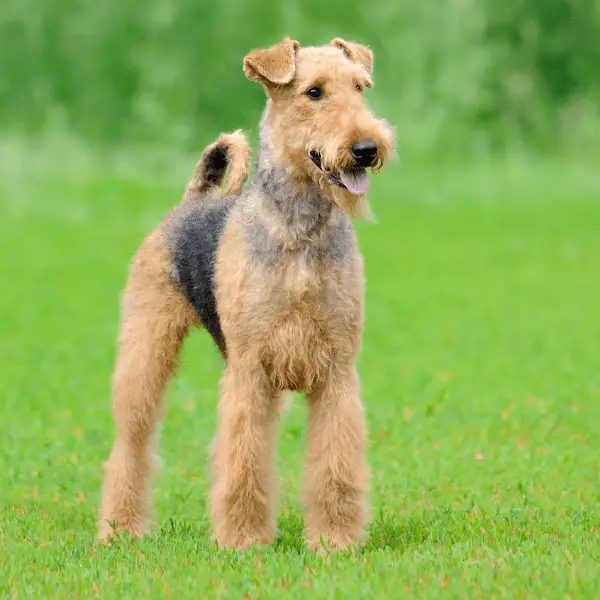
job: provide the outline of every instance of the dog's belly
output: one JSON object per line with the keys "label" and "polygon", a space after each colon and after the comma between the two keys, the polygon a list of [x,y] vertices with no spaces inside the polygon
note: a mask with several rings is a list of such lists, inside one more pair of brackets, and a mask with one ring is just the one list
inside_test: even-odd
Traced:
{"label": "dog's belly", "polygon": [[274,387],[278,389],[309,390],[320,380],[324,378],[333,361],[334,349],[328,330],[327,323],[318,319],[307,310],[292,309],[286,314],[282,314],[275,324],[265,330],[263,351],[261,353],[261,360],[266,373]]}

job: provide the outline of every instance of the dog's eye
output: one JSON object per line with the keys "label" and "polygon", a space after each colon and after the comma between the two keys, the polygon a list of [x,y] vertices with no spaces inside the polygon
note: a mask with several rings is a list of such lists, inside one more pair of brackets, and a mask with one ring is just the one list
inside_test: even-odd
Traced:
{"label": "dog's eye", "polygon": [[321,98],[323,93],[322,88],[318,87],[311,87],[306,93],[311,99],[316,100],[320,99]]}
{"label": "dog's eye", "polygon": [[357,91],[362,93],[363,91],[363,89],[361,85],[359,84],[355,84],[355,87]]}

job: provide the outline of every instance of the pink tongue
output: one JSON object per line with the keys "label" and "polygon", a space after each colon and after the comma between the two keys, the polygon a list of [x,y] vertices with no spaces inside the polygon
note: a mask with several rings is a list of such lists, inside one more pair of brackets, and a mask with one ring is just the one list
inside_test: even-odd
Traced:
{"label": "pink tongue", "polygon": [[363,170],[355,172],[340,171],[340,178],[342,182],[351,193],[357,195],[363,194],[369,189],[370,183],[366,170]]}

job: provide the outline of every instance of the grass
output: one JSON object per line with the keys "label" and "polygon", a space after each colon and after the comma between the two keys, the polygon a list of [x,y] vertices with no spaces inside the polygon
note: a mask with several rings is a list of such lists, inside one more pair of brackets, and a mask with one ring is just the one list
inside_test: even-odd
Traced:
{"label": "grass", "polygon": [[[366,545],[357,552],[320,558],[303,549],[300,493],[305,411],[300,399],[285,416],[280,429],[279,466],[282,488],[279,523],[281,535],[274,547],[241,554],[217,551],[210,540],[206,509],[206,450],[215,429],[216,384],[222,367],[206,335],[194,334],[186,345],[180,374],[170,387],[161,444],[164,465],[156,481],[156,535],[137,541],[122,539],[114,549],[93,544],[103,462],[112,440],[109,390],[120,294],[128,260],[145,233],[180,196],[184,176],[138,177],[88,161],[33,160],[28,154],[19,164],[11,162],[0,182],[0,270],[3,284],[0,296],[0,596],[8,598],[238,597],[351,598],[590,598],[600,596],[599,442],[600,438],[600,189],[594,168],[556,162],[499,164],[485,167],[405,169],[384,173],[372,186],[378,225],[358,225],[368,278],[366,330],[360,368],[370,430],[373,520]],[[178,165],[187,174],[193,160]]]}

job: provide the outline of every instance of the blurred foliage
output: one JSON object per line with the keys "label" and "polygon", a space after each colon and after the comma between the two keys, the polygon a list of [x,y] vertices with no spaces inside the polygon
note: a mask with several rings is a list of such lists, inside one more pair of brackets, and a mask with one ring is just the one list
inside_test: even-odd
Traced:
{"label": "blurred foliage", "polygon": [[66,129],[97,143],[132,141],[197,149],[220,131],[242,127],[255,131],[264,96],[258,85],[246,81],[241,69],[242,57],[252,48],[270,45],[287,34],[305,44],[321,44],[337,36],[369,43],[376,53],[376,86],[369,96],[376,109],[396,126],[402,147],[415,154],[500,151],[514,145],[542,150],[598,148],[600,92],[600,0],[443,0],[416,2],[349,3],[341,0],[221,0],[210,2],[203,0],[104,0],[97,2],[74,0],[3,0],[0,15],[0,108],[2,130],[35,133],[50,129]]}

